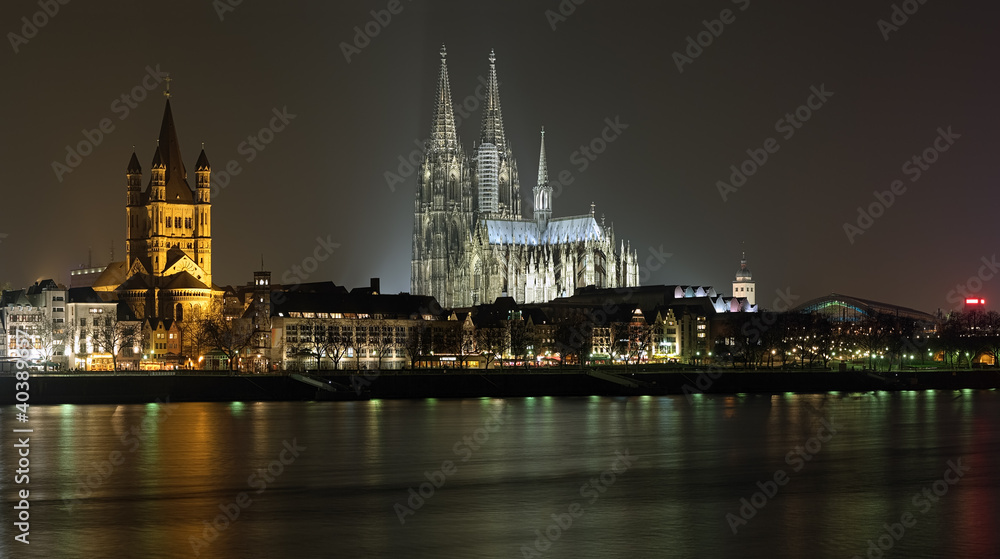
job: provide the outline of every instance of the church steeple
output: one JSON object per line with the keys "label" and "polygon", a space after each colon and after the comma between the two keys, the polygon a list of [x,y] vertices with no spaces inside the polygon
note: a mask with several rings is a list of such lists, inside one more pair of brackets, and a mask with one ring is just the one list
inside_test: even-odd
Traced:
{"label": "church steeple", "polygon": [[430,150],[435,151],[447,150],[452,151],[457,151],[459,146],[451,97],[450,85],[446,60],[447,50],[443,44],[440,51],[441,61],[435,106],[432,119],[431,142]]}
{"label": "church steeple", "polygon": [[750,305],[756,305],[755,283],[752,278],[751,272],[748,266],[745,251],[742,254],[740,267],[736,274],[733,284],[733,293],[734,297],[746,298]]}
{"label": "church steeple", "polygon": [[480,143],[490,143],[496,145],[501,154],[506,150],[506,143],[499,94],[495,54],[492,49],[489,57],[490,67],[481,130]]}
{"label": "church steeple", "polygon": [[540,228],[545,229],[552,213],[551,199],[552,195],[552,189],[549,183],[547,167],[547,161],[545,149],[545,131],[543,126],[541,132],[541,142],[537,184],[533,190],[534,196],[534,217]]}

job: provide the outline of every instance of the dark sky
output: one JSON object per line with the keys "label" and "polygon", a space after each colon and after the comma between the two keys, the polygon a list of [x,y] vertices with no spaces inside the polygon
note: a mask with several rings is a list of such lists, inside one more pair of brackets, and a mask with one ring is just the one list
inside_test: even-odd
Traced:
{"label": "dark sky", "polygon": [[[554,199],[554,216],[586,213],[592,201],[641,257],[660,247],[673,255],[645,283],[712,284],[727,294],[745,246],[764,306],[772,306],[777,288],[807,299],[834,291],[932,311],[953,306],[955,285],[966,285],[997,252],[998,148],[996,3],[928,0],[885,40],[877,22],[892,17],[892,1],[585,2],[552,29],[545,10],[559,11],[560,2],[408,2],[348,64],[340,46],[389,2],[244,2],[221,18],[210,0],[178,2],[69,2],[14,53],[10,34],[0,50],[3,72],[2,102],[0,279],[21,287],[44,275],[68,283],[68,270],[86,262],[89,246],[96,264],[106,263],[113,242],[117,259],[124,257],[125,169],[134,144],[147,180],[164,105],[160,86],[126,115],[116,99],[141,84],[149,66],[171,74],[176,127],[190,177],[202,141],[217,174],[232,159],[243,169],[213,200],[214,278],[218,285],[246,283],[262,257],[276,278],[313,254],[319,237],[341,245],[308,279],[358,286],[379,275],[385,292],[408,291],[415,178],[389,189],[386,178],[429,132],[441,43],[447,43],[453,97],[457,104],[472,96],[495,48],[506,129],[518,162],[525,208],[529,211],[537,167],[539,126],[545,126],[551,176],[567,170],[574,179]],[[743,186],[723,199],[717,185],[770,137],[780,146]],[[51,165],[108,117],[115,128],[60,182]],[[735,17],[680,73],[672,56],[727,8]],[[857,224],[859,206],[867,207],[898,178],[906,190],[850,243],[843,224]],[[296,117],[250,162],[238,147],[284,107]],[[934,144],[940,126],[960,135],[915,182],[902,165]],[[811,86],[834,92],[788,139],[775,123],[808,101]],[[574,152],[601,135],[607,118],[629,125],[585,170]],[[0,7],[0,30],[17,33],[39,8],[35,0],[5,0]],[[458,129],[467,150],[478,136],[478,108]],[[1000,302],[1000,277],[981,283],[983,297]]]}

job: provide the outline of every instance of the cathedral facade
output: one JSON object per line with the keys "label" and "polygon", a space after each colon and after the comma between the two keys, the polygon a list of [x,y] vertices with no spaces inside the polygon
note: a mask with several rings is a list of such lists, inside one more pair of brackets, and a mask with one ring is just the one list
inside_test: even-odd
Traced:
{"label": "cathedral facade", "polygon": [[505,136],[494,54],[489,55],[490,68],[479,140],[467,154],[457,136],[445,51],[442,46],[440,70],[430,136],[419,171],[414,211],[414,232],[411,268],[411,294],[433,296],[445,309],[492,303],[497,297],[509,296],[519,303],[537,303],[572,295],[578,287],[616,288],[638,286],[637,254],[626,243],[616,241],[612,227],[595,218],[592,204],[589,215],[552,218],[552,188],[549,183],[542,128],[537,182],[533,189],[533,212],[530,218],[522,217],[521,192],[516,161]]}
{"label": "cathedral facade", "polygon": [[203,148],[196,162],[194,188],[189,183],[174,124],[168,92],[158,141],[150,167],[150,177],[146,187],[142,187],[142,169],[134,151],[126,171],[126,261],[109,265],[111,271],[117,266],[125,280],[115,289],[118,299],[127,303],[138,319],[156,318],[182,321],[205,309],[215,300],[221,300],[222,290],[212,284],[211,191],[211,167]]}

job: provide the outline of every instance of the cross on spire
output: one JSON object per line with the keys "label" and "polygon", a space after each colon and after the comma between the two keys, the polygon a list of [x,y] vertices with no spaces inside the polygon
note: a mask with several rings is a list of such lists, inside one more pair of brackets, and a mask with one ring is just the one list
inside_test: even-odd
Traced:
{"label": "cross on spire", "polygon": [[166,89],[164,92],[164,96],[168,98],[168,100],[171,96],[170,89],[170,83],[172,79],[168,73],[167,75],[164,79],[166,83]]}

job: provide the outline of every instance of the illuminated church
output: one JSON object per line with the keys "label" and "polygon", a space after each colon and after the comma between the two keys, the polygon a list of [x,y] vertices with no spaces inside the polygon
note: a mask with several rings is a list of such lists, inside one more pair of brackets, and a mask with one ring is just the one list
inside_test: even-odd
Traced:
{"label": "illuminated church", "polygon": [[116,293],[118,299],[126,303],[138,319],[155,318],[181,320],[194,317],[194,311],[204,309],[214,300],[221,300],[223,290],[212,284],[212,257],[210,183],[211,167],[203,148],[196,162],[194,188],[190,184],[183,162],[168,93],[158,140],[150,166],[150,178],[144,189],[142,185],[142,169],[134,151],[126,171],[126,261],[112,263],[95,284],[95,290]]}
{"label": "illuminated church", "polygon": [[414,233],[411,268],[411,293],[434,296],[444,308],[464,307],[493,302],[497,297],[509,296],[519,303],[537,303],[572,295],[578,287],[617,288],[638,285],[637,254],[628,245],[616,242],[613,229],[595,218],[593,204],[588,215],[554,218],[542,128],[537,182],[533,190],[533,216],[522,218],[520,185],[516,161],[505,136],[499,96],[495,56],[490,53],[490,67],[479,140],[467,155],[457,135],[444,46],[442,51],[431,133],[419,172],[414,211]]}

